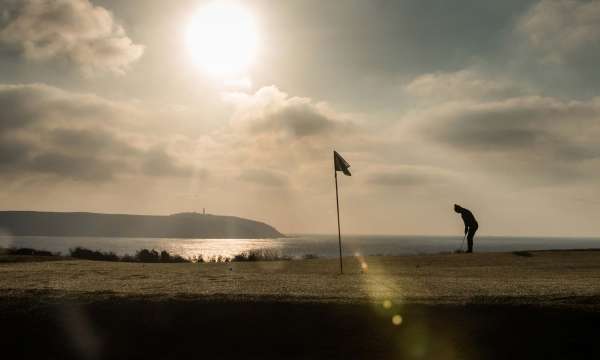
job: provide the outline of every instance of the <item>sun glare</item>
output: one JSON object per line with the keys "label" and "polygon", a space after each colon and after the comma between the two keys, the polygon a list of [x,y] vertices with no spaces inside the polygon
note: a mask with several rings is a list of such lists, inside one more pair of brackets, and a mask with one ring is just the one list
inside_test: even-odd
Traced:
{"label": "sun glare", "polygon": [[254,17],[250,12],[235,1],[220,0],[212,2],[201,8],[193,18],[188,27],[186,37],[186,43],[194,62],[210,74],[222,77],[243,76],[256,59],[258,43],[258,32]]}

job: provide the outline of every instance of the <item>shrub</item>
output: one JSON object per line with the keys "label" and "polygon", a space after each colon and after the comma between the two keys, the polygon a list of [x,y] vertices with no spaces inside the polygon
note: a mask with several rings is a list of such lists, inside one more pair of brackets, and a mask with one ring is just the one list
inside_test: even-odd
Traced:
{"label": "shrub", "polygon": [[141,249],[143,250],[138,251],[135,256],[135,259],[140,262],[148,262],[146,263],[159,262],[160,260],[160,256],[158,252],[153,249],[151,250],[145,249]]}
{"label": "shrub", "polygon": [[113,252],[107,252],[95,251],[80,247],[76,247],[75,249],[70,249],[69,251],[71,257],[76,258],[89,260],[104,261],[120,261],[119,257]]}
{"label": "shrub", "polygon": [[70,256],[74,258],[101,261],[112,261],[133,262],[156,263],[160,262],[169,263],[179,263],[190,262],[190,261],[178,255],[172,255],[164,250],[159,253],[153,249],[152,250],[144,249],[137,252],[134,256],[128,255],[124,255],[121,257],[112,252],[107,252],[95,251],[80,247],[74,249],[70,249]]}
{"label": "shrub", "polygon": [[40,256],[54,256],[51,252],[43,250],[38,250],[27,248],[19,248],[17,249],[9,249],[7,253],[10,255],[21,255]]}
{"label": "shrub", "polygon": [[172,255],[168,252],[164,250],[160,252],[160,262],[167,263],[179,263],[188,262],[190,261],[178,255]]}
{"label": "shrub", "polygon": [[237,262],[243,262],[266,261],[272,261],[291,260],[291,257],[281,256],[277,251],[270,249],[253,249],[234,256],[232,261]]}
{"label": "shrub", "polygon": [[171,256],[167,251],[163,250],[160,254],[160,261],[163,262],[171,262],[172,257]]}

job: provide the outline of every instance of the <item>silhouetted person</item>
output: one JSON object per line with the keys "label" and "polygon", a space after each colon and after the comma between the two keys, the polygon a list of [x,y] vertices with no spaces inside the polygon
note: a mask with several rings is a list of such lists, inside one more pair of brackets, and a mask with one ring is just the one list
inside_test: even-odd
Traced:
{"label": "silhouetted person", "polygon": [[478,228],[478,223],[471,211],[456,204],[454,206],[454,211],[461,214],[463,221],[465,226],[464,233],[467,237],[468,244],[468,248],[467,252],[472,254],[473,250],[473,239],[476,232]]}

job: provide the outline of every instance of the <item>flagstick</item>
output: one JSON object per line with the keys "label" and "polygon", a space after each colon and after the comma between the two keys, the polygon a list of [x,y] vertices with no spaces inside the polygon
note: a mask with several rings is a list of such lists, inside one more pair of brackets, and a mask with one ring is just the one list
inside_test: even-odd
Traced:
{"label": "flagstick", "polygon": [[337,176],[337,172],[334,165],[334,172],[336,191],[336,199],[337,213],[338,231],[339,249],[340,269],[340,273],[343,274],[342,254],[341,235],[340,221],[339,214],[339,202],[338,189]]}

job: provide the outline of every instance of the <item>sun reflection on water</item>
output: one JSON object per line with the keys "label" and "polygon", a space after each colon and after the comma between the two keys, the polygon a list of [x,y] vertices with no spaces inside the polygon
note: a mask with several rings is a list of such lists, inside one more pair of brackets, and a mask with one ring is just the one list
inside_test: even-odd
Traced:
{"label": "sun reflection on water", "polygon": [[227,258],[231,258],[237,255],[254,250],[267,249],[275,251],[281,250],[282,245],[270,239],[177,239],[177,242],[172,239],[166,239],[162,245],[167,251],[179,254],[186,258],[192,258],[200,256],[206,259],[220,256]]}

